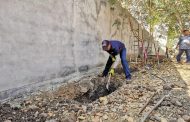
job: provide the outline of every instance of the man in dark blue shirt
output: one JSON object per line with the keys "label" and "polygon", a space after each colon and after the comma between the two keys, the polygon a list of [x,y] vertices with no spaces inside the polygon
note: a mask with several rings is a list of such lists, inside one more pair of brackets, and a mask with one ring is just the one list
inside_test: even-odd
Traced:
{"label": "man in dark blue shirt", "polygon": [[176,58],[178,63],[181,63],[181,57],[184,52],[186,53],[186,60],[187,58],[186,63],[190,63],[190,34],[189,30],[183,30],[183,37],[182,35],[179,39],[179,41],[176,48],[179,48],[179,52]]}
{"label": "man in dark blue shirt", "polygon": [[102,47],[104,51],[107,51],[110,55],[107,62],[104,70],[102,76],[107,76],[109,72],[110,75],[114,75],[114,70],[117,66],[119,62],[119,57],[117,56],[120,56],[122,65],[124,70],[125,75],[127,80],[130,80],[131,78],[130,70],[128,64],[126,57],[126,50],[125,45],[121,42],[116,40],[112,40],[108,41],[109,40],[104,40],[102,43]]}

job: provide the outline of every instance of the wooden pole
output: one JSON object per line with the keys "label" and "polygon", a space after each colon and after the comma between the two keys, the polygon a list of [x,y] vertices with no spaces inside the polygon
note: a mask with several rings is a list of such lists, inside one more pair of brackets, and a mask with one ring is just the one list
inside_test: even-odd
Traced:
{"label": "wooden pole", "polygon": [[152,111],[158,107],[163,101],[166,97],[168,95],[163,96],[165,97],[161,97],[163,98],[159,100],[161,101],[157,101],[159,102],[147,113],[141,121],[141,122],[145,122],[146,120],[152,112]]}
{"label": "wooden pole", "polygon": [[139,114],[143,111],[150,102],[152,98],[156,95],[156,92],[153,94],[152,95],[142,108],[140,110],[138,113]]}

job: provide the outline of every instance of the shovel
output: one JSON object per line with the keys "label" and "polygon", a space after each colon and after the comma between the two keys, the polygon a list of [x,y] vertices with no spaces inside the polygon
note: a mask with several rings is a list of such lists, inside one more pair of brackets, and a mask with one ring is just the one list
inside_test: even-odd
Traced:
{"label": "shovel", "polygon": [[110,80],[111,78],[111,74],[109,74],[108,80],[106,85],[106,89],[109,91]]}

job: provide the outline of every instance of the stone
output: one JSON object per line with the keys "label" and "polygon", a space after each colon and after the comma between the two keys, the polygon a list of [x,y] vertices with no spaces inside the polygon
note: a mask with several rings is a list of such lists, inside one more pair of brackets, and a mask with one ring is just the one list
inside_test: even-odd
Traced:
{"label": "stone", "polygon": [[99,101],[105,105],[108,104],[108,100],[107,97],[101,97],[100,96]]}
{"label": "stone", "polygon": [[65,118],[67,119],[63,119],[62,122],[77,122],[79,121],[75,121],[68,119],[70,118]]}
{"label": "stone", "polygon": [[127,120],[129,122],[134,122],[134,119],[132,117],[128,117]]}
{"label": "stone", "polygon": [[49,111],[48,116],[52,117],[54,115],[51,111],[50,113]]}
{"label": "stone", "polygon": [[87,119],[83,116],[79,116],[78,119],[81,120]]}
{"label": "stone", "polygon": [[164,101],[160,104],[163,106],[170,106],[171,104],[171,103],[167,101]]}
{"label": "stone", "polygon": [[85,93],[89,90],[88,87],[84,87],[80,86],[80,91],[81,93]]}
{"label": "stone", "polygon": [[178,118],[177,122],[185,122],[183,118]]}
{"label": "stone", "polygon": [[181,107],[183,106],[182,103],[175,98],[173,99],[171,99],[171,103],[176,106]]}
{"label": "stone", "polygon": [[183,115],[183,113],[179,108],[177,111],[178,116],[179,115]]}
{"label": "stone", "polygon": [[49,120],[44,121],[46,122],[57,122],[57,120],[53,119]]}
{"label": "stone", "polygon": [[88,65],[83,65],[85,66],[82,66],[78,68],[80,72],[88,71],[89,67]]}
{"label": "stone", "polygon": [[172,89],[172,85],[170,84],[165,84],[163,87],[164,90],[171,90]]}
{"label": "stone", "polygon": [[124,116],[122,116],[121,119],[122,122],[127,120],[128,116],[126,115]]}
{"label": "stone", "polygon": [[180,107],[184,106],[182,104],[182,103],[177,100],[175,103],[175,105],[176,105]]}
{"label": "stone", "polygon": [[161,122],[168,122],[166,118],[161,118]]}
{"label": "stone", "polygon": [[134,122],[134,119],[133,118],[126,115],[122,117],[121,116],[121,121],[124,122],[125,121],[130,122]]}
{"label": "stone", "polygon": [[116,112],[117,111],[116,108],[111,108],[112,113],[113,112]]}
{"label": "stone", "polygon": [[190,116],[188,115],[183,115],[182,117],[185,121],[190,122]]}
{"label": "stone", "polygon": [[121,105],[117,108],[121,110],[124,108],[123,105]]}
{"label": "stone", "polygon": [[87,109],[87,106],[82,105],[82,108],[85,113],[86,113]]}
{"label": "stone", "polygon": [[161,122],[161,120],[162,119],[162,121],[165,121],[167,119],[163,118],[160,118],[159,116],[155,114],[156,115],[151,116],[150,119],[156,121]]}
{"label": "stone", "polygon": [[176,118],[172,118],[168,121],[171,122],[177,122],[177,119]]}
{"label": "stone", "polygon": [[[69,114],[65,112],[63,114],[64,116],[61,120],[61,122],[78,122],[77,119],[77,117],[73,114],[75,113],[71,113]],[[58,120],[58,122],[59,122],[59,121]]]}
{"label": "stone", "polygon": [[16,110],[21,108],[21,107],[20,103],[12,103],[10,104],[11,108],[15,110],[16,108]]}
{"label": "stone", "polygon": [[42,101],[42,98],[38,97],[34,100],[38,101]]}
{"label": "stone", "polygon": [[39,112],[37,110],[34,115],[35,119],[39,114]]}
{"label": "stone", "polygon": [[96,113],[96,116],[102,117],[104,115],[101,113]]}
{"label": "stone", "polygon": [[27,100],[26,102],[25,100],[25,104],[26,106],[32,104],[32,101],[31,100]]}
{"label": "stone", "polygon": [[17,112],[13,112],[11,113],[15,115],[16,113]]}
{"label": "stone", "polygon": [[105,114],[103,117],[104,120],[107,120],[108,118],[109,117]]}
{"label": "stone", "polygon": [[100,122],[100,117],[98,116],[96,116],[92,118],[92,122]]}
{"label": "stone", "polygon": [[79,86],[81,94],[82,93],[86,93],[88,91],[93,89],[94,85],[93,83],[88,80],[90,79],[85,79],[81,81],[80,80]]}
{"label": "stone", "polygon": [[13,122],[10,120],[6,120],[3,122]]}
{"label": "stone", "polygon": [[32,110],[38,109],[39,108],[35,105],[30,105],[28,108]]}
{"label": "stone", "polygon": [[40,115],[41,117],[45,117],[45,118],[49,115],[46,113],[41,113]]}

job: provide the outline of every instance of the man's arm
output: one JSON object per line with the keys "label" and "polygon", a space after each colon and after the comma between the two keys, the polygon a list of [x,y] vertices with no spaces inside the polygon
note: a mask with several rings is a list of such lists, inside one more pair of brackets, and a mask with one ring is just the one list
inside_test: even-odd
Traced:
{"label": "man's arm", "polygon": [[113,63],[111,68],[115,69],[117,67],[119,63],[120,59],[119,55],[117,55],[116,54],[115,59],[114,63]]}
{"label": "man's arm", "polygon": [[111,54],[108,59],[104,70],[102,76],[107,76],[109,71],[110,71],[110,69],[113,63],[113,58],[112,60]]}
{"label": "man's arm", "polygon": [[176,46],[176,49],[178,49],[179,45],[178,43]]}
{"label": "man's arm", "polygon": [[181,37],[180,37],[178,42],[176,46],[176,50],[178,48],[182,40],[181,41]]}

